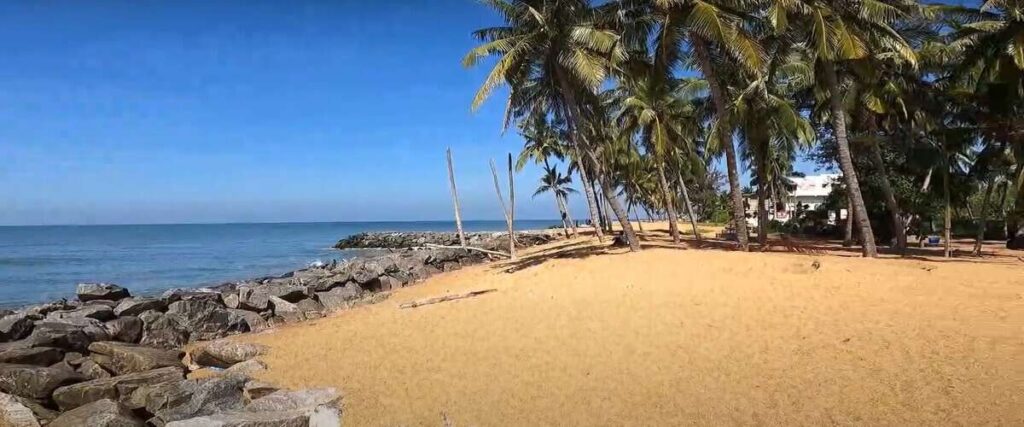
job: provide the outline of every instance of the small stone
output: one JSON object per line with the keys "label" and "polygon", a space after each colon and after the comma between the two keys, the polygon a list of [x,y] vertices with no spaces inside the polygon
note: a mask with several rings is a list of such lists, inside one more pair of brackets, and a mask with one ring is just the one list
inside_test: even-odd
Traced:
{"label": "small stone", "polygon": [[267,350],[266,346],[258,344],[249,343],[227,340],[220,340],[210,342],[200,347],[193,352],[193,361],[202,366],[211,366],[215,367],[226,368],[238,363],[245,361],[264,354]]}

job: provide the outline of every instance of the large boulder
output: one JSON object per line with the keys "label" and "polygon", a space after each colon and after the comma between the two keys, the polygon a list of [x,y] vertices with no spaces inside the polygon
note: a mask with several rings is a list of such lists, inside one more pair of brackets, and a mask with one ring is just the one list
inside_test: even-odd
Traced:
{"label": "large boulder", "polygon": [[102,379],[97,379],[60,387],[53,391],[53,400],[61,409],[66,411],[98,400],[107,399],[117,400],[128,399],[135,390],[144,385],[150,385],[183,380],[183,372],[181,368],[175,367],[166,367],[145,372],[123,375]]}
{"label": "large boulder", "polygon": [[155,418],[165,423],[197,417],[239,410],[244,406],[243,388],[248,379],[242,376],[234,375],[225,375],[196,380],[186,380],[179,383],[179,387],[188,394],[188,399],[177,405],[169,405],[154,412]]}
{"label": "large boulder", "polygon": [[47,399],[58,387],[84,380],[85,378],[79,374],[62,369],[19,364],[0,364],[0,390],[15,395],[33,399]]}
{"label": "large boulder", "polygon": [[4,393],[0,393],[0,426],[11,427],[39,427],[40,425],[34,413],[17,399],[13,396]]}
{"label": "large boulder", "polygon": [[112,308],[102,304],[88,304],[75,309],[67,311],[55,311],[47,315],[46,320],[53,320],[72,319],[81,318],[89,318],[101,321],[105,321],[115,318],[116,316]]}
{"label": "large boulder", "polygon": [[305,319],[309,320],[322,317],[326,311],[324,306],[320,303],[313,299],[304,299],[295,303],[296,308],[302,313]]}
{"label": "large boulder", "polygon": [[17,364],[23,364],[41,366],[50,366],[63,360],[65,352],[62,349],[49,347],[36,347],[32,348],[17,348],[0,352],[0,363]]}
{"label": "large boulder", "polygon": [[268,309],[269,305],[269,299],[270,295],[267,289],[258,285],[254,286],[247,285],[238,287],[238,302],[235,308],[243,309],[253,311],[263,311]]}
{"label": "large boulder", "polygon": [[325,292],[317,292],[315,295],[316,299],[329,311],[335,311],[348,307],[351,301],[358,299],[361,296],[362,290],[356,282],[349,282],[342,287],[337,287]]}
{"label": "large boulder", "polygon": [[115,315],[120,316],[137,316],[147,311],[152,310],[162,311],[167,307],[162,299],[154,298],[146,298],[136,297],[134,298],[128,298],[120,301],[118,305],[113,309]]}
{"label": "large boulder", "polygon": [[32,315],[24,312],[15,312],[17,313],[9,314],[0,319],[0,341],[7,342],[21,339],[29,335],[32,331],[34,324],[34,319]]}
{"label": "large boulder", "polygon": [[144,313],[139,316],[143,323],[142,337],[140,341],[142,345],[171,349],[180,347],[189,341],[189,331],[174,318],[159,312],[152,310]]}
{"label": "large boulder", "polygon": [[168,350],[131,344],[107,341],[92,343],[87,349],[94,354],[104,355],[110,357],[113,372],[120,375],[143,372],[165,367],[181,367],[180,358],[180,352],[175,350]]}
{"label": "large boulder", "polygon": [[189,339],[193,341],[217,339],[232,334],[246,332],[250,330],[248,322],[240,316],[221,305],[218,301],[199,299],[183,300],[170,304],[166,315],[176,321],[181,327],[189,332]]}
{"label": "large boulder", "polygon": [[76,293],[79,301],[85,302],[95,300],[109,300],[116,301],[130,296],[128,290],[115,284],[103,283],[82,283],[77,285]]}
{"label": "large boulder", "polygon": [[27,340],[34,341],[36,346],[46,346],[57,347],[76,352],[84,352],[90,343],[96,341],[108,340],[110,337],[103,323],[93,318],[79,317],[75,318],[67,318],[56,320],[47,320],[36,322],[33,332]]}
{"label": "large boulder", "polygon": [[305,316],[298,306],[278,297],[270,296],[270,304],[273,310],[275,317],[280,319],[287,323],[296,322],[305,320]]}
{"label": "large boulder", "polygon": [[221,294],[217,290],[208,288],[175,288],[165,291],[161,296],[161,298],[165,304],[172,304],[173,302],[185,300],[202,300],[221,301]]}
{"label": "large boulder", "polygon": [[200,417],[168,423],[165,427],[299,427],[341,427],[341,411],[337,408],[328,405],[324,405],[310,410],[299,410],[275,412],[252,412],[240,411]]}
{"label": "large boulder", "polygon": [[264,354],[268,350],[264,345],[226,340],[218,340],[204,344],[192,352],[192,360],[196,363],[202,366],[209,366],[223,368],[227,368],[237,363],[251,359]]}
{"label": "large boulder", "polygon": [[297,302],[302,299],[306,298],[307,295],[305,286],[293,284],[291,281],[279,281],[258,286],[265,289],[266,293],[271,296],[279,298],[289,302]]}
{"label": "large boulder", "polygon": [[268,322],[259,314],[251,311],[239,309],[227,309],[230,313],[239,318],[248,326],[249,332],[256,332],[268,328]]}
{"label": "large boulder", "polygon": [[111,378],[113,374],[94,360],[91,358],[84,358],[77,368],[77,372],[90,379],[102,379]]}
{"label": "large boulder", "polygon": [[64,413],[50,423],[48,427],[79,427],[83,426],[94,427],[145,427],[145,422],[136,417],[127,407],[111,399],[101,399],[73,409]]}
{"label": "large boulder", "polygon": [[260,412],[273,411],[284,411],[302,409],[311,409],[321,405],[335,405],[340,401],[341,397],[339,393],[333,388],[323,388],[321,389],[310,389],[294,391],[287,391],[283,390],[275,392],[258,399],[254,400],[245,407],[246,411]]}
{"label": "large boulder", "polygon": [[141,340],[144,325],[142,320],[134,316],[123,316],[116,319],[106,322],[104,326],[111,340],[119,341],[129,343],[137,343]]}

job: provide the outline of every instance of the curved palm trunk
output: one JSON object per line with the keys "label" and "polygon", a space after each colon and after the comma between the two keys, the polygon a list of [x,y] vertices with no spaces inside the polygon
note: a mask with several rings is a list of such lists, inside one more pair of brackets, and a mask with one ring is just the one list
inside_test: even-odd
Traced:
{"label": "curved palm trunk", "polygon": [[[587,200],[591,222],[599,242],[604,242],[604,233],[600,226],[600,213],[597,206],[597,199],[590,185],[590,178],[583,163],[584,158],[578,156],[579,160],[577,164],[584,193]],[[570,132],[570,140],[574,139]]]}
{"label": "curved palm trunk", "polygon": [[767,184],[766,156],[767,156],[765,144],[760,142],[757,147],[758,165],[757,169],[758,181],[757,191],[758,215],[758,242],[763,249],[767,243],[768,212],[765,201],[766,201],[765,188]]}
{"label": "curved palm trunk", "polygon": [[853,209],[854,217],[862,242],[862,253],[864,257],[877,257],[877,249],[873,233],[871,228],[856,172],[853,166],[851,151],[847,135],[845,118],[834,63],[825,60],[822,65],[825,82],[829,90],[830,109],[834,135],[837,142],[839,154],[839,161]]}
{"label": "curved palm trunk", "polygon": [[678,181],[682,192],[693,231],[695,237],[698,242],[701,241],[701,236],[697,224],[692,204],[689,197],[685,182],[680,171],[678,177]]}
{"label": "curved palm trunk", "polygon": [[[565,106],[569,129],[569,137],[579,150],[584,152],[593,162],[599,187],[618,219],[622,227],[624,235],[628,241],[631,251],[637,251],[641,250],[638,238],[621,205],[604,182],[599,158],[591,147],[576,140],[577,123],[579,123],[577,116],[577,106],[573,92],[564,75],[559,68],[556,72],[562,94],[565,98]],[[585,162],[580,161],[580,165]]]}
{"label": "curved palm trunk", "polygon": [[739,248],[744,251],[748,250],[748,239],[745,213],[739,180],[738,165],[735,150],[731,136],[732,132],[729,128],[729,114],[724,92],[721,87],[711,60],[707,42],[697,35],[693,37],[695,51],[701,70],[708,81],[712,99],[715,106],[718,121],[720,143],[724,149],[732,204],[733,219]]}
{"label": "curved palm trunk", "polygon": [[951,205],[950,182],[949,159],[949,154],[944,152],[945,157],[945,161],[943,165],[944,170],[943,177],[943,190],[945,207],[944,212],[944,229],[943,233],[944,247],[944,257],[948,258],[952,256],[951,247],[951,222],[952,210]]}
{"label": "curved palm trunk", "polygon": [[[639,210],[635,209],[633,211],[635,219],[636,219],[640,233],[644,233],[645,232],[643,228],[641,219],[639,214]],[[627,207],[627,211],[629,210]]]}
{"label": "curved palm trunk", "polygon": [[990,177],[988,180],[986,190],[984,194],[977,227],[978,227],[975,245],[973,251],[973,256],[981,256],[985,232],[986,232],[987,218],[990,201],[993,191],[993,187],[995,186],[994,177]]}
{"label": "curved palm trunk", "polygon": [[678,219],[675,207],[674,199],[664,172],[664,167],[663,163],[659,162],[657,168],[659,181],[668,217],[669,223],[670,234],[674,243],[680,243],[680,237],[677,223]]}
{"label": "curved palm trunk", "polygon": [[845,221],[844,234],[843,247],[849,247],[853,245],[853,227],[854,219],[852,203],[850,201],[849,197],[847,197],[847,217]]}
{"label": "curved palm trunk", "polygon": [[[885,200],[892,224],[893,232],[896,238],[896,248],[901,254],[905,253],[907,245],[906,227],[903,222],[900,209],[895,197],[884,162],[878,141],[872,136],[870,146],[871,155],[879,174],[883,196]],[[870,121],[872,128],[876,127],[874,121]]]}
{"label": "curved palm trunk", "polygon": [[572,232],[572,236],[575,237],[578,235],[578,231],[575,220],[574,221],[569,208],[567,200],[567,196],[563,196],[560,201],[562,205],[563,209],[566,214],[569,225]]}
{"label": "curved palm trunk", "polygon": [[560,195],[555,191],[554,195],[556,203],[561,219],[564,234],[566,238],[571,238],[569,230],[568,221],[569,220],[565,211],[562,204]]}
{"label": "curved palm trunk", "polygon": [[1024,249],[1024,218],[1024,165],[1018,165],[1017,182],[1017,193],[1014,199],[1013,208],[1008,212],[1006,221],[1007,227],[1007,240],[1006,247],[1009,249]]}

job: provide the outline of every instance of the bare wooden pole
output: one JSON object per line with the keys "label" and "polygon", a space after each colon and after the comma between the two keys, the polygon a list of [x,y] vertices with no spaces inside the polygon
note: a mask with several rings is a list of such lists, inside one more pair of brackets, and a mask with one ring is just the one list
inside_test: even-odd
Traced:
{"label": "bare wooden pole", "polygon": [[514,236],[511,217],[509,212],[506,206],[504,198],[501,192],[497,170],[493,158],[489,162],[492,173],[496,193],[505,218],[509,235],[509,243],[510,251],[509,249],[510,258],[515,259],[516,257],[515,251]]}
{"label": "bare wooden pole", "polygon": [[457,232],[461,246],[465,248],[466,244],[465,234],[463,230],[461,218],[460,206],[455,178],[451,149],[450,146],[447,150],[447,165],[451,191],[453,199],[455,218]]}
{"label": "bare wooden pole", "polygon": [[[515,208],[515,201],[514,178],[512,158],[512,154],[508,152],[507,160],[508,168],[509,188],[510,196],[509,198],[510,202],[509,209],[509,232],[511,244],[514,249],[516,238],[514,232]],[[515,251],[510,252],[514,257]]]}

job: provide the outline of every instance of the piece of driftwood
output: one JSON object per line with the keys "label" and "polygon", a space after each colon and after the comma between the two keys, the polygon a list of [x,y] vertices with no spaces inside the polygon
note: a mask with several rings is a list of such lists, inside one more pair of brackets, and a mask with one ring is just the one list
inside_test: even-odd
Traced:
{"label": "piece of driftwood", "polygon": [[447,246],[435,244],[427,243],[426,242],[425,247],[429,248],[438,249],[461,249],[477,251],[484,253],[489,254],[506,257],[510,257],[510,255],[506,253],[498,251],[494,251],[481,248],[466,246]]}
{"label": "piece of driftwood", "polygon": [[486,289],[460,294],[448,295],[410,302],[401,304],[399,307],[401,309],[418,307],[428,305],[473,297],[484,294],[497,291],[497,289]]}

